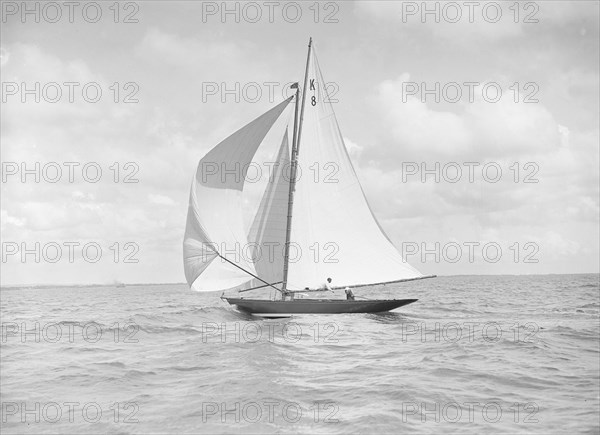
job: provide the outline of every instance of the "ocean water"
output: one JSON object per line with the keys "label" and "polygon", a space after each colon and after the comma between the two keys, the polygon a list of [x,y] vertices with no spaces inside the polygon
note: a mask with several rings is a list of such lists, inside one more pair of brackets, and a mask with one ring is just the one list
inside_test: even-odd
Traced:
{"label": "ocean water", "polygon": [[1,289],[1,375],[2,433],[408,433],[599,433],[599,372],[600,368],[599,275],[580,275],[444,277],[354,292],[359,296],[419,297],[418,302],[385,314],[324,315],[262,320],[238,313],[216,295],[192,293],[185,285],[151,285]]}

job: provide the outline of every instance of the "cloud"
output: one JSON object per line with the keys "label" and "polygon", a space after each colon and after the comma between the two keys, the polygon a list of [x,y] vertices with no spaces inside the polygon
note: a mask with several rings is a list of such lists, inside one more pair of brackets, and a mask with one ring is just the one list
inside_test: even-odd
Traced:
{"label": "cloud", "polygon": [[23,227],[27,223],[25,219],[23,219],[13,216],[9,215],[7,211],[3,209],[0,212],[1,220],[0,218],[1,224],[1,228],[3,232],[6,230],[9,225],[19,227]]}
{"label": "cloud", "polygon": [[176,205],[177,203],[172,199],[170,197],[158,194],[149,194],[148,197],[149,201],[154,204],[170,206]]}
{"label": "cloud", "polygon": [[[104,258],[113,254],[108,248],[116,243],[134,243],[142,248],[137,258],[153,263],[164,251],[180,246],[186,209],[173,214],[173,208],[186,201],[194,162],[198,155],[189,136],[182,132],[181,122],[157,105],[115,103],[109,87],[113,84],[82,59],[61,57],[36,45],[15,42],[2,47],[10,60],[2,65],[2,75],[9,81],[36,83],[75,81],[81,83],[98,82],[103,89],[105,98],[93,105],[77,98],[72,104],[66,99],[54,104],[42,100],[38,104],[31,97],[23,104],[18,96],[4,104],[2,110],[2,160],[33,171],[23,184],[20,174],[9,176],[2,188],[2,241],[26,242],[30,246],[37,242],[95,241],[102,244],[106,250]],[[46,266],[11,263],[5,282],[31,281],[33,275],[36,282],[78,282],[101,281],[115,263],[109,262],[77,267],[68,263]],[[44,167],[49,164],[62,168],[62,175],[56,183],[49,182],[44,174]],[[83,169],[87,163],[101,169],[101,175],[97,182],[86,181]],[[132,264],[127,270],[130,281],[161,280],[159,275],[148,280]],[[42,274],[31,274],[32,268],[44,269]],[[66,162],[74,163],[71,175]]]}
{"label": "cloud", "polygon": [[216,39],[209,41],[196,37],[184,37],[164,31],[155,27],[148,30],[136,48],[136,55],[156,65],[171,68],[175,67],[188,69],[192,73],[198,74],[199,67],[224,62],[233,63],[244,52],[240,44]]}
{"label": "cloud", "polygon": [[[506,38],[514,38],[523,34],[523,24],[514,22],[514,12],[508,9],[508,4],[489,2],[473,4],[471,8],[460,2],[412,2],[366,1],[356,3],[356,14],[365,15],[377,20],[384,25],[393,26],[398,34],[427,34],[435,38],[442,38],[446,41],[453,43],[468,44],[478,43],[480,39],[495,41]],[[485,3],[496,3],[489,5]]]}
{"label": "cloud", "polygon": [[[599,177],[598,172],[598,2],[539,3],[538,24],[514,23],[510,8],[514,2],[504,2],[501,22],[422,23],[418,16],[403,24],[398,2],[341,3],[338,25],[311,25],[325,76],[339,85],[337,112],[350,156],[377,217],[394,241],[497,240],[507,245],[534,240],[545,254],[535,270],[522,264],[483,269],[469,265],[425,265],[424,272],[445,273],[590,271],[598,268]],[[116,264],[107,250],[107,263],[39,265],[13,263],[3,269],[2,282],[63,281],[98,282],[120,275],[120,281],[182,281],[181,248],[190,183],[198,160],[219,141],[275,104],[263,98],[258,103],[221,101],[221,94],[203,102],[203,83],[241,83],[287,82],[302,78],[307,23],[259,25],[212,22],[197,26],[201,5],[192,2],[178,9],[158,3],[145,6],[143,19],[136,26],[62,24],[19,27],[19,32],[3,32],[0,60],[4,82],[98,82],[104,91],[101,102],[21,103],[18,95],[2,106],[1,161],[27,164],[78,162],[72,182],[65,167],[59,183],[20,181],[18,174],[2,184],[2,240],[27,241],[97,240],[107,247],[132,241],[139,246],[139,264]],[[402,102],[402,82],[496,82],[501,84],[504,98],[498,103],[485,102],[478,87],[474,103],[422,103],[416,95]],[[403,180],[402,162],[423,163],[428,166],[478,161],[474,183],[462,178],[458,183],[421,181],[420,173]],[[518,81],[521,101],[526,94],[523,84],[533,82],[539,87],[536,104],[513,103],[511,86]],[[486,162],[496,162],[504,172],[497,184],[484,181],[481,169]],[[88,161],[101,166],[103,176],[96,184],[85,180],[81,170]],[[125,82],[138,84],[137,103],[123,104]],[[256,154],[262,159],[269,159],[281,140],[279,133]],[[248,188],[249,203],[258,201],[264,187],[259,182]],[[118,81],[121,100],[116,104],[111,86]],[[535,177],[538,183],[523,183],[525,176]]]}
{"label": "cloud", "polygon": [[413,83],[407,73],[394,80],[385,80],[377,86],[375,96],[371,101],[372,107],[380,117],[382,124],[377,133],[380,148],[368,150],[364,156],[371,157],[373,153],[383,153],[387,158],[378,159],[390,164],[409,159],[434,160],[441,157],[489,159],[507,157],[515,153],[533,155],[552,151],[560,145],[559,125],[548,110],[540,104],[515,103],[509,89],[503,89],[503,97],[497,102],[490,102],[492,97],[486,97],[482,85],[474,87],[474,102],[462,101],[458,103],[459,109],[454,111],[435,110],[427,103],[421,102],[421,97],[410,95],[407,91],[407,83]]}
{"label": "cloud", "polygon": [[4,66],[8,63],[10,56],[10,54],[5,48],[1,47],[0,48],[0,66]]}
{"label": "cloud", "polygon": [[[416,96],[402,97],[402,84],[411,80],[407,73],[393,80],[385,80],[374,86],[373,96],[369,100],[369,109],[378,119],[370,141],[362,146],[349,140],[352,149],[361,149],[353,157],[358,163],[358,173],[374,211],[398,247],[404,242],[418,240],[448,242],[453,240],[474,241],[497,241],[507,250],[515,244],[535,243],[541,254],[537,256],[536,271],[552,271],[550,264],[562,263],[557,271],[567,271],[569,260],[585,254],[586,259],[579,270],[589,270],[598,254],[597,242],[590,245],[586,242],[599,236],[598,229],[600,179],[598,172],[598,128],[587,131],[559,123],[545,104],[515,103],[511,97],[492,104],[481,97],[480,88],[476,89],[474,103],[463,101],[453,106],[424,103]],[[487,181],[482,169],[487,165],[501,168],[502,174],[498,181]],[[431,265],[414,264],[418,268],[433,273],[437,271]],[[503,264],[508,269],[522,272],[522,264]],[[438,273],[452,270],[451,264],[437,265]],[[477,163],[470,182],[467,162]],[[462,169],[462,176],[454,181],[456,165]],[[409,177],[407,169],[418,171]]]}
{"label": "cloud", "polygon": [[498,44],[505,41],[512,41],[533,36],[544,40],[547,33],[557,35],[589,36],[593,39],[598,33],[598,2],[588,2],[575,5],[568,2],[556,2],[551,5],[532,2],[475,2],[470,5],[466,2],[437,1],[428,3],[424,2],[402,1],[395,2],[385,1],[362,1],[355,3],[355,15],[376,21],[378,26],[382,26],[399,36],[422,39],[443,39],[445,44],[454,44],[472,48],[480,47],[484,44]]}

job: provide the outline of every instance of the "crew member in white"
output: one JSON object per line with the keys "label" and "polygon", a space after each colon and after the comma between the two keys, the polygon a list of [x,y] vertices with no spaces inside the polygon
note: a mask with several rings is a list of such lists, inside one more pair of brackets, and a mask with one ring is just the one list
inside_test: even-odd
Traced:
{"label": "crew member in white", "polygon": [[326,281],[322,284],[321,285],[319,289],[321,290],[325,290],[333,292],[332,288],[331,288],[330,284],[332,281],[332,279],[328,277]]}

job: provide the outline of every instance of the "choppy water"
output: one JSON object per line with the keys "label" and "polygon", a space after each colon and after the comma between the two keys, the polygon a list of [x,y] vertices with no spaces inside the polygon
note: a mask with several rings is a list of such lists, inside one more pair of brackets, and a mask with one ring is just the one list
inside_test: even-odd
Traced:
{"label": "choppy water", "polygon": [[[436,433],[445,432],[468,433],[599,433],[599,419],[599,275],[554,275],[542,276],[445,277],[397,286],[394,297],[419,297],[419,302],[382,315],[301,316],[280,320],[259,320],[237,313],[215,295],[191,293],[185,285],[16,289],[2,289],[1,396],[3,433]],[[355,294],[387,296],[389,290],[373,289]]]}

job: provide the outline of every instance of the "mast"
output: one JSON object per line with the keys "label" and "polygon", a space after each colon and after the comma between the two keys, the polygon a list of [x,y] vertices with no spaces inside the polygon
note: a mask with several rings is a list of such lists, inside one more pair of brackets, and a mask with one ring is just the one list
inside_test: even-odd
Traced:
{"label": "mast", "polygon": [[285,299],[289,267],[289,254],[291,231],[294,194],[296,181],[297,163],[301,134],[301,130],[304,113],[305,103],[310,57],[312,45],[312,38],[309,38],[308,51],[304,80],[302,94],[302,104],[299,122],[298,121],[298,114],[300,90],[298,85],[296,88],[296,100],[294,122],[294,127],[291,162],[290,179],[288,202],[288,209],[286,235],[284,254],[284,265],[282,291],[282,298]]}

